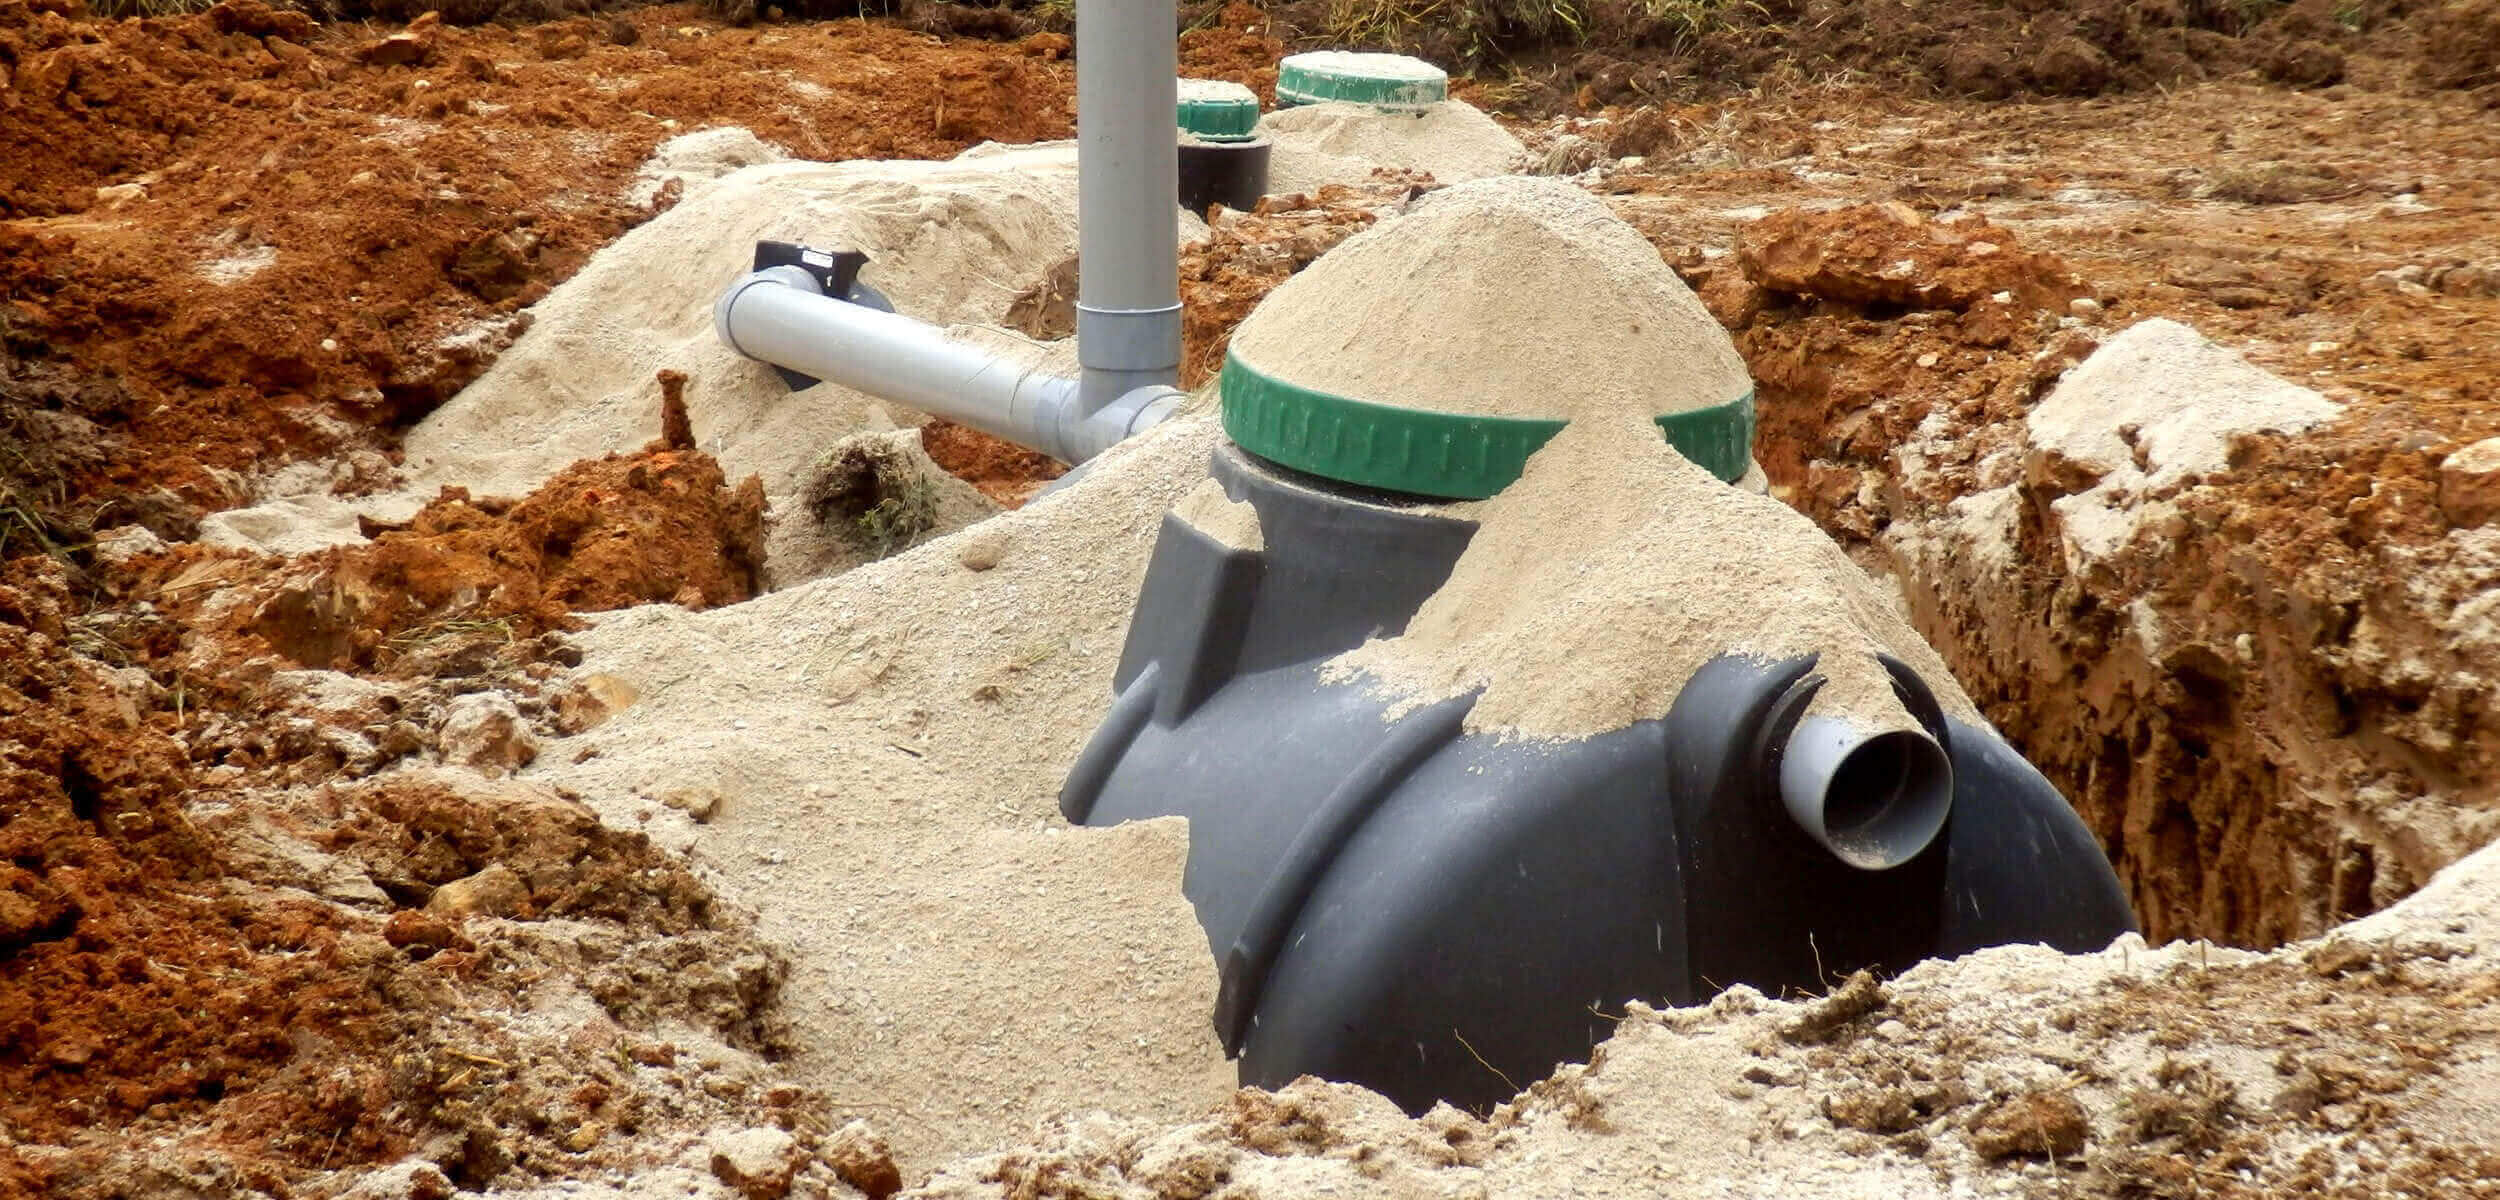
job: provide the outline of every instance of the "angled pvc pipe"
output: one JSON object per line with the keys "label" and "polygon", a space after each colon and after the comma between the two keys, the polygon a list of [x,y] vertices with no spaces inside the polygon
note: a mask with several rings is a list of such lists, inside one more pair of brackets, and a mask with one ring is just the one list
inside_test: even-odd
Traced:
{"label": "angled pvc pipe", "polygon": [[1175,410],[1182,343],[1178,279],[1177,40],[1174,0],[1080,0],[1077,29],[1079,113],[1079,219],[1078,378],[1057,377],[1016,366],[925,323],[825,296],[809,271],[796,267],[772,267],[741,278],[715,304],[716,331],[724,343],[750,357],[944,417],[1078,464]]}
{"label": "angled pvc pipe", "polygon": [[807,270],[785,265],[753,273],[736,282],[715,304],[715,328],[722,341],[744,355],[916,408],[1078,464],[1169,415],[1183,396],[1171,387],[1139,387],[1093,410],[1081,405],[1079,381],[1019,366],[923,322],[825,296]]}
{"label": "angled pvc pipe", "polygon": [[1849,866],[1872,871],[1900,866],[1926,849],[1941,832],[1952,804],[1953,776],[1951,761],[1932,735],[1914,724],[1874,727],[1841,717],[1807,716],[1789,736],[1782,751],[1778,787],[1787,814],[1806,833]]}

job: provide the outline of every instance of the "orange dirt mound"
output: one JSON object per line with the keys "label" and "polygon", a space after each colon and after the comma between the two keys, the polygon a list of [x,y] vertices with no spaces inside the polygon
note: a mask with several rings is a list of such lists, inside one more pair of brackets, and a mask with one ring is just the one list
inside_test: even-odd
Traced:
{"label": "orange dirt mound", "polygon": [[58,347],[80,368],[117,374],[140,403],[115,427],[130,443],[77,485],[104,494],[165,487],[212,508],[237,500],[234,476],[416,419],[477,375],[527,318],[519,312],[577,269],[592,251],[649,214],[623,197],[638,168],[666,137],[734,123],[807,159],[948,156],[982,140],[1025,141],[1065,136],[1073,126],[1072,70],[1053,34],[1014,44],[951,43],[876,21],[726,30],[685,4],[647,8],[610,21],[578,19],[529,28],[451,28],[425,18],[386,38],[362,27],[309,25],[296,15],[236,0],[200,15],[115,22],[67,17],[21,0],[1,1],[0,321]]}
{"label": "orange dirt mound", "polygon": [[245,635],[301,666],[349,670],[396,669],[414,649],[446,633],[488,633],[505,643],[574,626],[570,614],[665,602],[696,609],[736,603],[756,595],[762,561],[763,492],[757,477],[731,489],[716,461],[702,453],[653,447],[637,454],[576,462],[519,503],[497,505],[449,488],[402,528],[379,530],[373,541],[286,561],[189,550],[153,566],[185,622],[205,619],[226,634]]}
{"label": "orange dirt mound", "polygon": [[369,1046],[395,1021],[383,999],[339,960],[338,922],[318,906],[271,895],[247,900],[222,889],[215,855],[184,815],[184,797],[198,785],[184,753],[151,719],[153,705],[89,660],[63,653],[65,589],[31,560],[19,560],[0,592],[0,858],[11,864],[0,872],[0,1111],[19,1139],[55,1142],[78,1130],[215,1108],[239,1118],[232,1137],[339,1140],[342,1162],[389,1150],[389,1131],[366,1120],[384,1068],[375,1062],[313,1094],[306,1079],[254,1102],[246,1099],[306,1049]]}
{"label": "orange dirt mound", "polygon": [[1747,278],[1772,291],[1851,304],[1965,312],[2003,292],[2022,306],[2059,311],[2087,290],[2055,256],[2018,250],[2014,233],[1979,217],[1947,223],[1931,220],[1898,203],[1853,206],[1827,211],[1783,210],[1746,227],[1736,247]]}
{"label": "orange dirt mound", "polygon": [[921,428],[923,448],[940,467],[975,487],[991,500],[1009,508],[1020,507],[1046,483],[1066,473],[1068,467],[1051,457],[949,421],[935,418]]}

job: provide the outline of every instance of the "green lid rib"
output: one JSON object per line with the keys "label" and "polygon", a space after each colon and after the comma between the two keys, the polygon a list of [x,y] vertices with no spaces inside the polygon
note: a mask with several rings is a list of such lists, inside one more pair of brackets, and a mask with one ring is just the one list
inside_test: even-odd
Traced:
{"label": "green lid rib", "polygon": [[[1341,482],[1388,491],[1450,499],[1480,499],[1492,496],[1520,478],[1528,458],[1567,423],[1561,420],[1464,415],[1378,404],[1302,388],[1257,371],[1229,352],[1219,376],[1225,432],[1241,448],[1279,465]],[[1684,456],[1731,484],[1749,471],[1755,422],[1754,394],[1750,391],[1714,407],[1660,415],[1655,421],[1668,441]]]}
{"label": "green lid rib", "polygon": [[1348,102],[1394,113],[1420,113],[1448,98],[1447,73],[1421,60],[1399,55],[1316,52],[1288,56],[1280,63],[1276,94],[1278,108],[1330,102]]}

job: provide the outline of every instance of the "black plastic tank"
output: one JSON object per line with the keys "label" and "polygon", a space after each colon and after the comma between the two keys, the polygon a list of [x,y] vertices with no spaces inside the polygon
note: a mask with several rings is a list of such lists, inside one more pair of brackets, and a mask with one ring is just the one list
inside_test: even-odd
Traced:
{"label": "black plastic tank", "polygon": [[[1191,821],[1185,886],[1220,968],[1215,1025],[1245,1084],[1276,1088],[1303,1074],[1367,1085],[1415,1112],[1443,1100],[1479,1110],[1591,1051],[1631,1000],[1690,1005],[1740,982],[1773,994],[1822,991],[1858,967],[1894,973],[1923,959],[2016,942],[2092,951],[2134,927],[2126,900],[2099,846],[2057,791],[1990,729],[1945,717],[1923,680],[1889,660],[1897,691],[1950,765],[1950,805],[1932,842],[1884,870],[1852,866],[1789,814],[1778,783],[1790,737],[1821,679],[1811,659],[1772,663],[1722,656],[1692,677],[1667,715],[1573,744],[1507,741],[1464,731],[1469,695],[1389,718],[1387,704],[1358,684],[1323,679],[1322,663],[1368,638],[1396,634],[1448,576],[1475,527],[1411,500],[1294,472],[1225,445],[1211,466],[1227,495],[1256,509],[1265,549],[1233,549],[1173,515],[1164,519],[1115,677],[1115,702],[1063,785],[1063,814],[1088,826],[1177,814]],[[1861,761],[1832,780],[1832,811],[1880,807],[1913,764]]]}

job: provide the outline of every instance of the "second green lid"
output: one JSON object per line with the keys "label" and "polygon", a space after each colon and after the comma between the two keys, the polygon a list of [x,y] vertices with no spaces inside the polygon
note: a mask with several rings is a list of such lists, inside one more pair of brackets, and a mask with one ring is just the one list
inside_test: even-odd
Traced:
{"label": "second green lid", "polygon": [[1260,109],[1256,93],[1237,83],[1214,80],[1183,79],[1179,81],[1177,116],[1179,128],[1202,141],[1224,142],[1247,141],[1255,138]]}
{"label": "second green lid", "polygon": [[1280,64],[1276,93],[1278,107],[1334,102],[1356,103],[1386,112],[1419,114],[1448,98],[1448,77],[1441,68],[1409,56],[1322,50],[1288,56]]}

